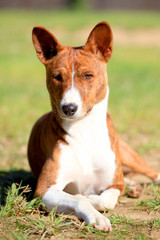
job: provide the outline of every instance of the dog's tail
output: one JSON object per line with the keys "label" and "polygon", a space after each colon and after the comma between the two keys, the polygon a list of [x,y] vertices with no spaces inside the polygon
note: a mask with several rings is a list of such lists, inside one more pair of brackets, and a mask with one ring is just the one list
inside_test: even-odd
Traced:
{"label": "dog's tail", "polygon": [[126,143],[121,139],[119,137],[119,146],[120,156],[122,164],[122,166],[128,167],[132,171],[142,174],[143,174],[156,181],[156,182],[160,182],[160,172],[157,171],[153,169],[149,166],[147,164],[139,154],[135,151]]}

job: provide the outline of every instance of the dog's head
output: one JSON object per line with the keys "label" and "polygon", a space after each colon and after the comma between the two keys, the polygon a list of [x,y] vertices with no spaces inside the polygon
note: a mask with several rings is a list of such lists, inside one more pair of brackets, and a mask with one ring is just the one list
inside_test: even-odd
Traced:
{"label": "dog's head", "polygon": [[92,109],[94,105],[102,101],[105,97],[107,93],[107,88],[108,82],[106,70],[106,65],[112,54],[112,44],[113,38],[111,29],[108,23],[102,22],[97,24],[91,32],[85,45],[81,47],[70,47],[62,46],[50,32],[42,27],[35,27],[33,30],[33,42],[38,56],[40,60],[46,67],[47,81],[47,87],[49,92],[53,111],[56,111],[62,120],[63,118],[72,120],[81,118],[87,115]]}

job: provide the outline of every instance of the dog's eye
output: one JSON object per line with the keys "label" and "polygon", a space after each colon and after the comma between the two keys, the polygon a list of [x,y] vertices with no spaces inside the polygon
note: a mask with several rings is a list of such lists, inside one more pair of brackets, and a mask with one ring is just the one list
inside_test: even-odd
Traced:
{"label": "dog's eye", "polygon": [[56,74],[58,75],[53,75],[52,78],[55,79],[60,82],[62,81],[62,77],[61,74]]}
{"label": "dog's eye", "polygon": [[85,74],[84,77],[85,80],[88,80],[92,78],[94,76],[91,74]]}

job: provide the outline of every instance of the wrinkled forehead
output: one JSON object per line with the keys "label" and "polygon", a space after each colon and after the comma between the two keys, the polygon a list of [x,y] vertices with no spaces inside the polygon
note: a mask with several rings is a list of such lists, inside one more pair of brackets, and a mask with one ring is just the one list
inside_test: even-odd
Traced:
{"label": "wrinkled forehead", "polygon": [[69,47],[67,47],[63,50],[55,57],[54,58],[50,66],[55,69],[58,69],[64,71],[79,71],[77,70],[95,71],[95,69],[99,69],[100,70],[107,66],[102,62],[98,61],[96,57],[94,55],[83,50],[83,47],[75,48]]}

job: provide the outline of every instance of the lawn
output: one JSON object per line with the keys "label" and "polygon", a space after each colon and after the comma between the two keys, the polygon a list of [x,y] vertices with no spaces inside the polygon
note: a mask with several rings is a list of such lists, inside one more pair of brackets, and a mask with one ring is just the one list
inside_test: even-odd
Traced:
{"label": "lawn", "polygon": [[[96,23],[103,20],[108,21],[113,29],[113,33],[117,36],[117,32],[122,29],[128,35],[134,32],[143,30],[149,37],[153,30],[160,31],[160,14],[156,12],[109,12],[105,11],[99,12],[83,11],[70,12],[66,10],[56,11],[50,11],[0,10],[0,24],[1,28],[0,47],[0,129],[1,136],[0,141],[0,199],[2,204],[4,203],[5,189],[13,183],[19,183],[23,180],[22,185],[29,185],[34,189],[33,179],[28,164],[26,154],[26,147],[31,128],[38,117],[50,110],[49,99],[45,84],[45,69],[36,56],[31,39],[31,32],[34,25],[41,25],[52,31],[63,45],[83,45],[89,33]],[[146,160],[152,166],[160,170],[159,158],[160,150],[160,96],[159,92],[160,86],[160,46],[150,42],[146,36],[145,44],[131,43],[124,44],[115,39],[113,56],[108,64],[108,70],[110,89],[109,111],[111,112],[115,127],[120,136],[129,142]],[[28,201],[32,198],[32,193],[24,193],[19,198],[18,191],[14,184],[8,195],[6,208],[1,210],[0,217],[0,239],[48,239],[52,236],[61,239],[65,238],[80,239],[157,239],[160,220],[157,216],[159,210],[160,194],[156,195],[154,191],[158,191],[158,187],[144,185],[144,192],[139,204],[133,200],[123,197],[118,208],[109,213],[113,226],[113,232],[108,235],[94,230],[91,226],[87,226],[71,217],[44,213],[40,201],[32,202],[26,202],[25,195]],[[148,210],[144,205],[147,199],[156,201],[152,204],[157,207]],[[131,216],[119,214],[118,209],[128,212],[131,206],[138,209],[134,209]],[[137,215],[146,217],[146,221]],[[136,213],[136,218],[131,218]],[[8,223],[10,229],[6,228]]]}

